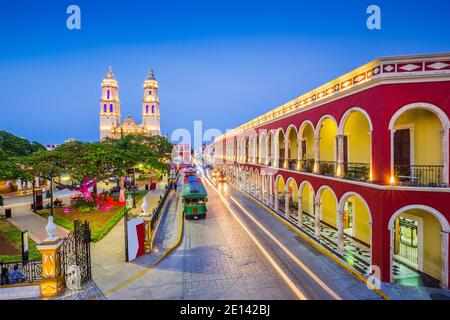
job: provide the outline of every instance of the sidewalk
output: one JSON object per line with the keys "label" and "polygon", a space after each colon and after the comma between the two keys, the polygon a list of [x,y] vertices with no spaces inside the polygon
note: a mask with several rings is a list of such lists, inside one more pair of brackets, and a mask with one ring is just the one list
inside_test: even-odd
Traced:
{"label": "sidewalk", "polygon": [[[47,224],[47,220],[31,211],[29,204],[23,204],[21,205],[17,205],[12,211],[12,217],[7,220],[19,229],[24,230],[28,230],[30,238],[35,242],[39,244],[45,240],[48,236],[45,230]],[[56,235],[61,238],[67,237],[70,232],[66,229],[57,225],[56,226]]]}
{"label": "sidewalk", "polygon": [[[125,255],[124,223],[123,219],[100,241],[91,245],[92,269],[93,280],[84,285],[84,289],[80,292],[74,293],[68,292],[63,296],[57,299],[124,299],[145,299],[150,297],[145,293],[139,292],[139,288],[134,292],[129,291],[133,284],[139,283],[139,276],[148,271],[150,266],[158,260],[176,241],[179,235],[180,195],[180,188],[176,193],[172,191],[168,198],[161,218],[160,225],[155,237],[154,248],[154,252],[140,257],[128,263],[124,261]],[[149,211],[152,211],[157,205],[160,195],[164,194],[167,179],[164,179],[158,186],[155,191],[150,191],[146,196],[147,200],[150,205]],[[135,210],[140,212],[143,199],[138,204]],[[129,286],[124,284],[130,282]]]}
{"label": "sidewalk", "polygon": [[[33,203],[32,195],[20,197],[15,196],[11,196],[11,194],[7,194],[9,195],[3,195],[5,200],[4,208],[7,208],[14,207],[22,205],[27,204],[28,206]],[[55,190],[54,193],[54,199],[59,198],[66,198],[71,196],[77,193],[77,192],[65,189],[63,190]],[[45,204],[47,199],[43,199],[43,201]]]}

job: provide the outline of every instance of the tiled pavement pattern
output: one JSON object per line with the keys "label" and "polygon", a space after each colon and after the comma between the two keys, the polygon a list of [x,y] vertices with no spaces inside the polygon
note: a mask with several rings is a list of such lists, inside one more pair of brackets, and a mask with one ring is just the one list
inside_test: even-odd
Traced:
{"label": "tiled pavement pattern", "polygon": [[[369,271],[371,255],[370,248],[359,242],[344,234],[345,251],[340,253],[337,249],[337,230],[322,223],[320,227],[321,232],[321,236],[320,240],[316,240],[314,232],[314,217],[310,216],[308,213],[304,212],[303,217],[303,222],[304,226],[301,230],[298,226],[298,216],[296,212],[291,214],[287,219],[284,209],[284,205],[280,205],[279,211],[277,212],[281,217],[290,222],[296,227],[304,232],[312,239],[318,242],[326,248],[345,261],[351,266],[364,275]],[[395,260],[394,259],[393,274],[394,279],[398,279],[415,277],[419,277],[419,273],[405,265]],[[274,205],[268,205],[268,207],[274,210]],[[260,200],[251,193],[250,195],[258,200]]]}
{"label": "tiled pavement pattern", "polygon": [[227,211],[223,210],[218,198],[210,195],[209,214],[205,220],[199,221],[187,221],[185,226],[183,266],[184,273],[183,282],[183,299],[267,299],[292,299],[293,297],[290,291],[268,262],[257,249],[252,241]]}

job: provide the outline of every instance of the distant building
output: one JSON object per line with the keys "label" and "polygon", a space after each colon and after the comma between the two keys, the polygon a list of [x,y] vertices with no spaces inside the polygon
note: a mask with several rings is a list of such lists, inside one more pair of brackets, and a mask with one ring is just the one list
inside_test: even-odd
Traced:
{"label": "distant building", "polygon": [[160,135],[160,105],[158,97],[158,83],[154,76],[153,70],[150,70],[147,78],[144,83],[144,96],[142,104],[142,124],[138,124],[129,116],[121,125],[121,115],[119,95],[119,88],[118,83],[114,76],[111,66],[102,82],[102,95],[100,101],[100,140],[106,138],[111,138],[116,139],[123,135],[134,134],[143,134]]}

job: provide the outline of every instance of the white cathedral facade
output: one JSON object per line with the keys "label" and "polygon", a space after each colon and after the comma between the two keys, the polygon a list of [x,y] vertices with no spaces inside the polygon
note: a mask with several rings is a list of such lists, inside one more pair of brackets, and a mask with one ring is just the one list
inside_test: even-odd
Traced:
{"label": "white cathedral facade", "polygon": [[144,95],[142,105],[142,122],[139,126],[129,115],[121,124],[121,114],[118,83],[114,76],[110,66],[106,75],[102,82],[102,93],[100,101],[100,140],[107,138],[117,139],[124,135],[133,134],[160,135],[160,103],[158,97],[158,83],[154,76],[153,70],[150,70],[147,78],[144,83]]}

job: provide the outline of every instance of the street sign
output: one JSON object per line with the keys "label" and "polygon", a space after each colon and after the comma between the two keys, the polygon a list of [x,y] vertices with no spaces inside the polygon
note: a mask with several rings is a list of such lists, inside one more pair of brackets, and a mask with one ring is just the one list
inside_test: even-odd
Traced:
{"label": "street sign", "polygon": [[21,230],[22,248],[22,262],[26,263],[26,261],[27,263],[29,258],[28,253],[29,249],[28,245],[29,243],[28,232],[27,230],[23,230],[22,232]]}

